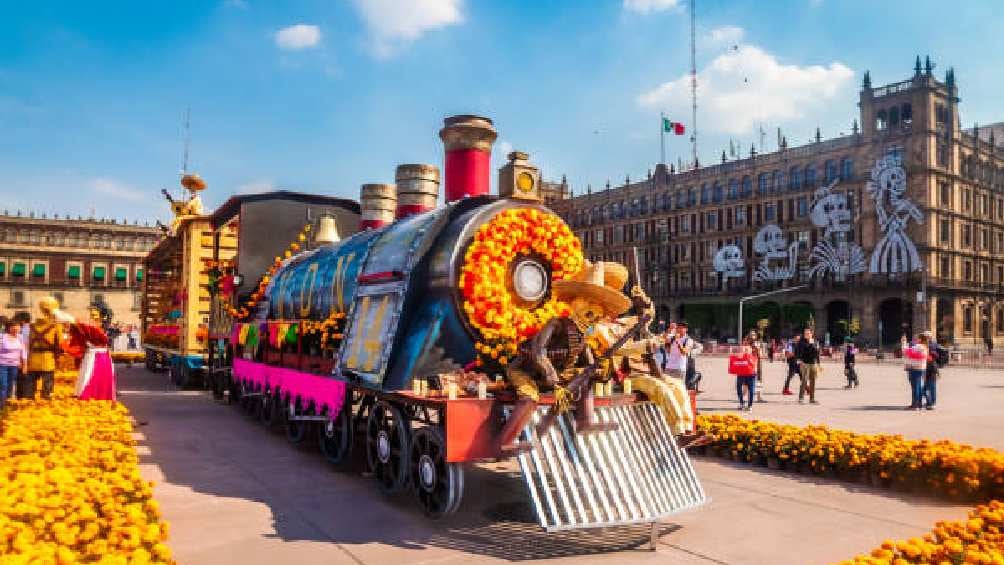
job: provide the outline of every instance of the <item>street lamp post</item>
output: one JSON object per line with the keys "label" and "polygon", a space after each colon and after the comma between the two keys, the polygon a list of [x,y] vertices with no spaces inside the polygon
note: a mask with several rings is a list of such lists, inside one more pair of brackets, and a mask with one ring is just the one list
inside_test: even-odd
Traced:
{"label": "street lamp post", "polygon": [[738,322],[737,337],[737,345],[742,345],[743,314],[743,307],[746,302],[777,294],[799,290],[805,288],[807,285],[799,285],[792,287],[779,289],[759,294],[740,298],[739,301]]}

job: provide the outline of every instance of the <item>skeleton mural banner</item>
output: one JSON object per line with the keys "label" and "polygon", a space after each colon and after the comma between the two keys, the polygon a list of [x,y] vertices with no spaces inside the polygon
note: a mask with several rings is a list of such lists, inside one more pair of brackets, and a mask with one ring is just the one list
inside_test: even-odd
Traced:
{"label": "skeleton mural banner", "polygon": [[789,245],[783,231],[775,224],[766,224],[758,231],[753,242],[753,251],[762,257],[753,274],[753,282],[780,281],[792,279],[797,271],[798,242],[793,242]]}
{"label": "skeleton mural banner", "polygon": [[745,267],[741,249],[737,245],[731,244],[722,247],[718,250],[713,260],[713,265],[724,285],[729,278],[740,278],[745,277]]}
{"label": "skeleton mural banner", "polygon": [[834,191],[837,181],[817,190],[811,210],[810,218],[814,225],[823,229],[822,237],[812,249],[811,256],[813,263],[809,272],[809,276],[820,278],[830,275],[836,280],[845,281],[847,276],[864,272],[866,267],[864,252],[859,245],[850,241],[853,228],[851,211],[846,194]]}
{"label": "skeleton mural banner", "polygon": [[879,230],[883,235],[873,250],[869,269],[871,273],[902,273],[922,270],[922,264],[916,247],[905,231],[911,218],[919,224],[923,222],[923,213],[912,201],[905,197],[906,187],[906,172],[898,155],[891,153],[877,161],[871,172],[871,179],[865,187],[874,200]]}

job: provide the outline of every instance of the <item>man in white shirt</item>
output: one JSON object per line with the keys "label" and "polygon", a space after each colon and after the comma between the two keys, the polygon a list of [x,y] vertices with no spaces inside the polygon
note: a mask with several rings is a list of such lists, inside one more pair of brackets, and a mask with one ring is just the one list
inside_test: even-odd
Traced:
{"label": "man in white shirt", "polygon": [[679,322],[677,325],[677,332],[675,336],[671,336],[667,342],[668,358],[667,363],[669,376],[684,379],[688,368],[689,356],[694,344],[693,339],[688,336],[688,328],[686,322]]}

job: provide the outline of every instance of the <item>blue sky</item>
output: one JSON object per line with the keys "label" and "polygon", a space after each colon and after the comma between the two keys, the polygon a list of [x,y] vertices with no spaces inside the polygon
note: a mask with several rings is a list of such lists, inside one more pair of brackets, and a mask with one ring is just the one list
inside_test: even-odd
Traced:
{"label": "blue sky", "polygon": [[[501,166],[506,148],[527,149],[549,179],[566,174],[575,189],[644,176],[659,157],[658,118],[661,109],[691,127],[684,77],[689,69],[689,16],[685,3],[672,0],[507,1],[457,0],[176,1],[170,2],[6,2],[0,44],[0,208],[144,219],[167,216],[159,188],[176,189],[183,147],[185,108],[192,112],[190,167],[209,181],[205,201],[211,208],[233,193],[285,188],[355,198],[362,182],[393,182],[394,165],[404,162],[442,162],[438,133],[444,115],[473,112],[494,118],[500,134],[492,167]],[[771,150],[779,126],[793,144],[810,140],[818,124],[825,138],[850,130],[862,73],[869,68],[877,85],[909,78],[915,54],[931,54],[940,76],[949,65],[956,67],[965,125],[1004,120],[999,101],[1004,88],[1000,54],[1004,51],[1003,18],[998,2],[973,0],[950,5],[935,1],[793,0],[698,0],[698,67],[701,74],[700,153],[703,162],[716,161],[731,137],[748,150],[762,124]],[[669,140],[668,160],[690,154],[683,136]]]}

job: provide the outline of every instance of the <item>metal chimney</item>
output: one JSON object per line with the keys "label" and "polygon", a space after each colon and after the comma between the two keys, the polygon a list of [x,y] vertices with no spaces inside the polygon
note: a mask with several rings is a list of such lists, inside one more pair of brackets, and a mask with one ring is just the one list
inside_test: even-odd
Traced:
{"label": "metal chimney", "polygon": [[490,160],[492,146],[498,135],[490,119],[472,115],[458,115],[444,119],[444,125],[439,134],[445,146],[445,196],[447,204],[466,197],[488,195],[490,187]]}
{"label": "metal chimney", "polygon": [[396,167],[395,180],[397,188],[397,199],[395,215],[395,219],[400,219],[431,210],[436,207],[439,195],[440,172],[437,166],[426,164],[403,164]]}
{"label": "metal chimney", "polygon": [[393,221],[397,201],[395,184],[365,184],[361,186],[360,197],[361,215],[360,230],[373,229],[379,228]]}

